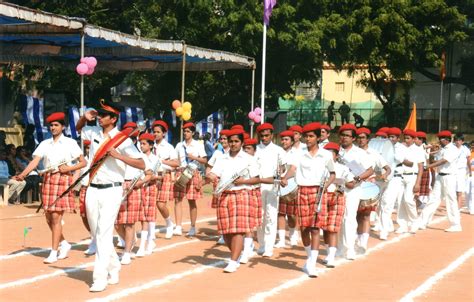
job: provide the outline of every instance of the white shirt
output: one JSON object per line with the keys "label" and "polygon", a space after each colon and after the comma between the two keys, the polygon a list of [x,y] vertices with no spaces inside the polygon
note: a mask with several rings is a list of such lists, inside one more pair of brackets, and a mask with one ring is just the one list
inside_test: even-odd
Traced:
{"label": "white shirt", "polygon": [[82,151],[76,141],[61,134],[56,142],[51,138],[45,140],[40,143],[33,153],[33,157],[37,156],[43,159],[43,166],[46,168],[56,165],[62,162],[68,162],[68,165],[75,165],[71,161],[72,159],[77,158],[82,155]]}
{"label": "white shirt", "polygon": [[397,165],[401,164],[404,160],[405,159],[407,147],[405,145],[398,142],[394,144],[394,173],[397,174],[402,174],[404,170],[402,165],[397,167]]}
{"label": "white shirt", "polygon": [[[154,147],[152,153],[157,156],[160,160],[173,160],[178,158],[178,155],[174,147],[170,144],[164,139],[158,144],[155,141]],[[161,172],[161,168],[164,171],[170,171],[175,169],[169,166],[170,165],[162,164],[160,170]]]}
{"label": "white shirt", "polygon": [[413,144],[406,148],[406,154],[405,159],[413,163],[412,167],[407,166],[403,164],[403,173],[418,173],[418,163],[423,163],[425,160],[425,155],[423,151],[415,144]]}
{"label": "white shirt", "polygon": [[319,148],[323,148],[328,142],[329,144],[329,140],[327,139],[326,139],[322,141],[318,144]]}
{"label": "white shirt", "polygon": [[337,188],[335,183],[341,181],[344,183],[340,184],[344,189],[345,187],[345,183],[350,182],[354,180],[354,176],[347,167],[337,162],[334,163],[335,173],[336,180],[328,187],[327,192],[335,192],[336,188]]}
{"label": "white shirt", "polygon": [[461,151],[452,143],[448,143],[445,147],[441,148],[441,149],[439,153],[439,157],[440,159],[444,159],[448,162],[438,167],[439,168],[439,173],[453,174],[456,173],[457,168],[456,164],[456,160],[458,157]]}
{"label": "white shirt", "polygon": [[303,142],[300,141],[300,143],[298,147],[295,147],[294,144],[292,148],[295,150],[299,150],[298,151],[303,149],[307,147],[307,145]]}
{"label": "white shirt", "polygon": [[190,162],[186,155],[191,155],[199,157],[205,157],[207,156],[205,150],[204,145],[193,139],[189,145],[184,142],[179,142],[176,147],[175,149],[178,155],[180,162],[180,167],[185,168],[188,164]]}
{"label": "white shirt", "polygon": [[298,186],[320,186],[324,180],[323,177],[329,177],[329,172],[335,172],[333,157],[331,152],[327,150],[319,148],[317,152],[314,156],[310,154],[307,148],[301,150],[298,156],[294,157],[291,165],[296,167],[296,171],[295,180]]}
{"label": "white shirt", "polygon": [[219,150],[216,150],[208,161],[207,163],[210,167],[214,167],[216,162],[218,159],[219,158],[223,156],[223,155],[228,153],[230,149],[227,149],[227,151],[224,150],[223,152]]}
{"label": "white shirt", "polygon": [[[241,149],[235,157],[231,157],[229,152],[225,153],[221,156],[218,157],[215,164],[211,170],[211,173],[215,174],[216,176],[220,177],[221,181],[226,181],[232,178],[235,174],[240,173],[243,169],[247,169],[246,174],[245,172],[242,177],[245,179],[256,177],[259,175],[258,163],[257,165],[256,159],[245,152]],[[229,190],[234,190],[251,189],[254,187],[250,185],[232,185]]]}
{"label": "white shirt", "polygon": [[[157,174],[157,172],[162,172],[163,170],[163,164],[159,164],[159,167],[157,167],[158,163],[162,161],[158,158],[158,156],[150,152],[150,154],[149,155],[145,154],[144,155],[149,164],[149,167],[151,171],[155,174]],[[156,172],[155,170],[156,168]]]}
{"label": "white shirt", "polygon": [[278,163],[279,161],[281,165],[286,165],[286,152],[281,147],[276,145],[272,141],[267,145],[263,145],[265,144],[260,143],[257,147],[255,155],[257,162],[259,166],[260,176],[261,178],[265,178],[277,176],[276,175]]}
{"label": "white shirt", "polygon": [[345,149],[341,147],[339,153],[340,158],[343,164],[346,165],[355,176],[359,176],[360,175],[372,166],[372,162],[369,157],[368,153],[364,150],[354,145],[352,145],[350,149]]}
{"label": "white shirt", "polygon": [[7,162],[5,160],[1,160],[3,161],[0,161],[0,178],[10,178],[10,176]]}
{"label": "white shirt", "polygon": [[[86,156],[84,157],[86,161],[86,165],[85,167],[81,169],[81,175],[87,171],[90,167],[90,162],[89,157]],[[83,186],[87,186],[89,183],[89,174],[87,174],[81,181],[81,185]]]}
{"label": "white shirt", "polygon": [[460,151],[458,158],[456,160],[456,165],[458,170],[466,170],[467,172],[467,158],[471,157],[470,156],[470,150],[466,147],[463,145],[462,144],[460,148],[455,147]]}
{"label": "white shirt", "polygon": [[[103,163],[97,172],[94,178],[90,182],[97,184],[109,184],[115,182],[123,182],[124,180],[126,164],[122,161],[109,156]],[[93,159],[97,151],[107,138],[108,137],[113,137],[119,133],[118,129],[116,127],[111,130],[108,135],[104,135],[101,127],[97,126],[85,126],[81,132],[82,137],[91,141],[89,158]],[[131,139],[127,139],[116,148],[117,152],[132,158],[143,158],[143,154],[136,148]]]}

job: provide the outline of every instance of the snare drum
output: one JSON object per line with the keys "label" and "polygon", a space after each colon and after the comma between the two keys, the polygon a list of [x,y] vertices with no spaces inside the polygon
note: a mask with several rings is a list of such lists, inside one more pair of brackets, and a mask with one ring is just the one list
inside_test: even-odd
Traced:
{"label": "snare drum", "polygon": [[374,183],[368,182],[362,182],[359,188],[360,200],[359,206],[358,210],[361,211],[365,210],[369,208],[374,208],[378,204],[380,197],[380,190],[378,186]]}
{"label": "snare drum", "polygon": [[297,191],[298,187],[297,185],[294,177],[293,177],[289,179],[288,178],[288,182],[287,186],[283,187],[280,188],[280,202],[284,202],[286,203],[295,201],[297,196]]}
{"label": "snare drum", "polygon": [[182,188],[186,188],[186,186],[192,178],[194,174],[198,167],[196,163],[192,162],[187,165],[187,166],[183,171],[178,179],[177,179],[175,184],[180,187]]}

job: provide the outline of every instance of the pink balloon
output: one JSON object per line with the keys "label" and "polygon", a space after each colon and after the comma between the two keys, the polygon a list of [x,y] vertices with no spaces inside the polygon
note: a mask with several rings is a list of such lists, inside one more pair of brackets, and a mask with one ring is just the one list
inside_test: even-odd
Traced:
{"label": "pink balloon", "polygon": [[86,75],[92,75],[94,72],[94,68],[90,68],[89,66],[87,73],[86,71]]}
{"label": "pink balloon", "polygon": [[255,123],[260,123],[261,121],[261,116],[257,115],[256,115],[254,119],[253,119]]}
{"label": "pink balloon", "polygon": [[91,68],[95,68],[97,64],[97,61],[95,57],[86,57],[86,61],[85,63]]}
{"label": "pink balloon", "polygon": [[257,107],[254,108],[254,113],[257,115],[261,115],[261,108]]}
{"label": "pink balloon", "polygon": [[89,68],[88,68],[87,64],[83,63],[79,63],[81,64],[78,64],[76,68],[76,72],[80,75],[85,75],[88,71]]}
{"label": "pink balloon", "polygon": [[80,63],[83,63],[88,64],[86,63],[87,61],[87,57],[84,57],[80,59]]}
{"label": "pink balloon", "polygon": [[248,115],[249,119],[253,120],[256,116],[255,112],[252,111],[248,113]]}

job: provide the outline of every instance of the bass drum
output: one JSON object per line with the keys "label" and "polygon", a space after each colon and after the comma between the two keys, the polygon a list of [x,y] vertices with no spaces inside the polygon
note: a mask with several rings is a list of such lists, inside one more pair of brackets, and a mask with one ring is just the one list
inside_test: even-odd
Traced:
{"label": "bass drum", "polygon": [[379,138],[374,138],[369,141],[369,148],[370,148],[378,152],[386,161],[393,168],[395,155],[394,147],[390,140],[389,139],[381,138],[377,137]]}
{"label": "bass drum", "polygon": [[288,179],[288,185],[280,188],[280,202],[284,202],[286,203],[291,202],[295,202],[296,200],[298,187],[297,185],[294,177]]}
{"label": "bass drum", "polygon": [[178,186],[185,189],[188,183],[192,178],[194,174],[194,173],[198,168],[197,164],[196,164],[193,162],[192,162],[187,165],[187,166],[183,171],[180,176],[177,180],[175,184]]}

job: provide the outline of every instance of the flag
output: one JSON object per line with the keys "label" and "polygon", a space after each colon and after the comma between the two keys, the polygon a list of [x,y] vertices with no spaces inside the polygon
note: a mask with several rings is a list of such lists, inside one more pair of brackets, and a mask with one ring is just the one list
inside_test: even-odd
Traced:
{"label": "flag", "polygon": [[269,26],[270,18],[273,8],[276,4],[276,0],[264,0],[264,24],[267,26]]}
{"label": "flag", "polygon": [[24,231],[23,234],[25,238],[28,233],[32,228],[33,227],[24,227]]}
{"label": "flag", "polygon": [[445,67],[446,61],[446,53],[447,52],[443,51],[441,57],[442,62],[440,70],[440,78],[442,82],[445,79],[446,75],[446,65]]}
{"label": "flag", "polygon": [[412,111],[410,115],[409,119],[404,130],[410,129],[416,131],[417,131],[417,123],[416,118],[417,120],[416,113],[416,103],[413,103],[413,106]]}

